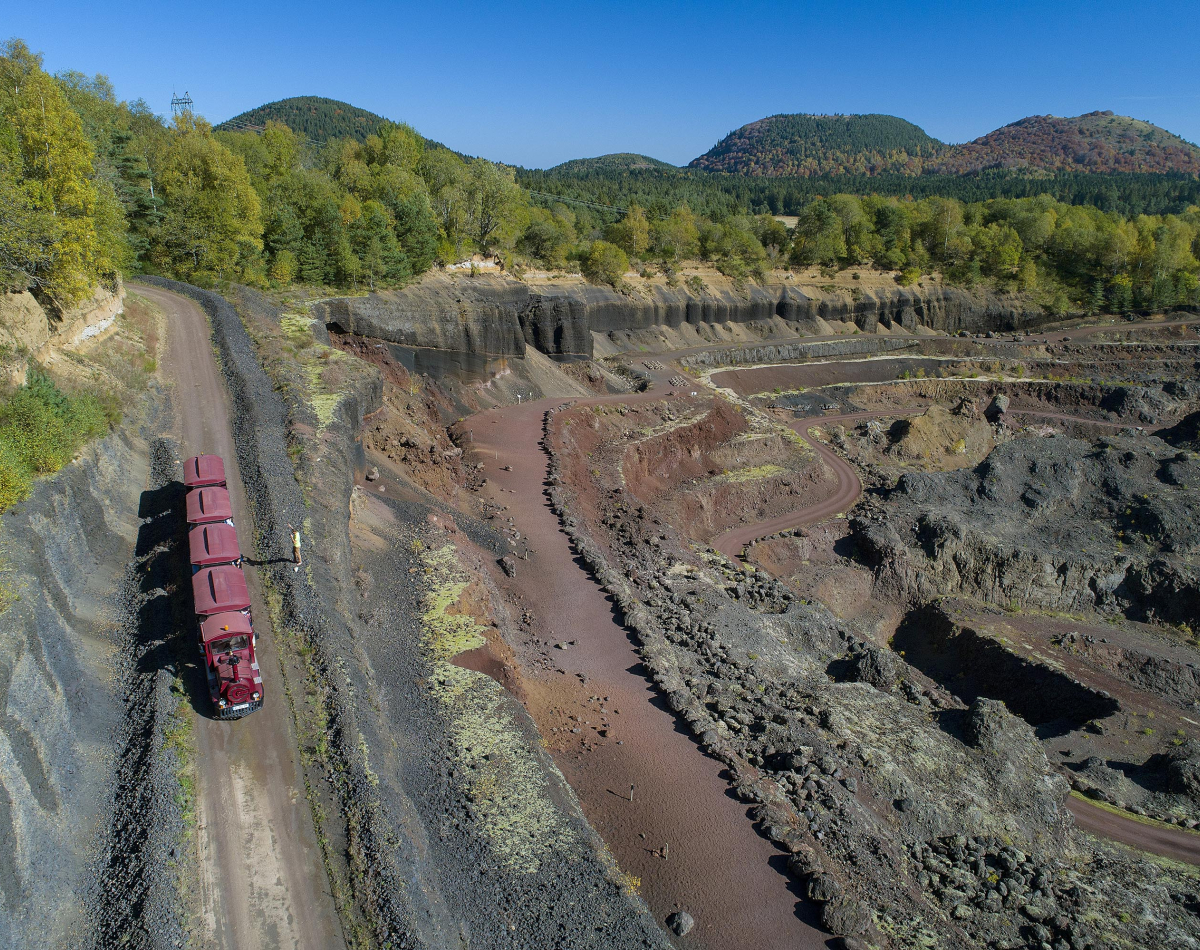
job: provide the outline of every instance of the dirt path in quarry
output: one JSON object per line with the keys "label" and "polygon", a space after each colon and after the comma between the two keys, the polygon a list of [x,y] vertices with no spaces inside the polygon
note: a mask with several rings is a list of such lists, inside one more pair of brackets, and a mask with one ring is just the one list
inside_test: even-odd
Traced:
{"label": "dirt path in quarry", "polygon": [[1138,821],[1090,802],[1072,793],[1065,802],[1079,828],[1089,833],[1128,845],[1137,849],[1193,865],[1200,865],[1200,834],[1149,822]]}
{"label": "dirt path in quarry", "polygon": [[[263,709],[240,721],[223,722],[208,718],[208,696],[192,695],[197,753],[197,812],[202,946],[234,949],[275,948],[326,950],[345,946],[305,795],[294,731],[280,677],[281,666],[256,569],[246,566],[266,698]],[[235,519],[244,545],[254,534],[238,467],[230,423],[229,400],[213,354],[208,320],[196,302],[156,288],[138,284],[138,292],[153,300],[168,315],[169,337],[163,372],[172,381],[182,459],[201,452],[223,456]]]}
{"label": "dirt path in quarry", "polygon": [[[492,500],[504,505],[532,551],[528,561],[518,561],[516,577],[501,580],[520,606],[532,610],[534,632],[548,647],[550,670],[521,669],[521,694],[565,776],[579,797],[587,817],[616,856],[623,871],[642,879],[641,892],[660,923],[675,908],[691,912],[699,922],[686,942],[704,948],[819,947],[827,939],[786,877],[783,856],[755,832],[746,809],[731,796],[719,763],[706,756],[674,718],[642,668],[630,634],[613,614],[613,605],[572,550],[543,492],[548,462],[539,444],[545,411],[554,406],[655,401],[668,395],[671,369],[652,372],[654,387],[645,393],[579,400],[557,398],[479,413],[462,425],[472,431],[478,460],[484,461]],[[863,489],[855,469],[812,433],[813,428],[919,413],[921,408],[846,413],[789,422],[836,476],[838,486],[832,497],[761,524],[741,526],[720,536],[713,545],[729,557],[765,534],[823,521],[853,507]],[[1159,854],[1196,862],[1200,835],[1145,824],[1073,799],[1069,804],[1081,829]],[[1023,418],[1089,424],[1114,431],[1126,425],[1054,412],[1011,410]],[[1069,330],[1075,340],[1112,327]],[[594,727],[607,728],[605,741],[595,741]],[[663,844],[669,845],[669,858],[660,857]],[[571,645],[563,651],[551,645],[563,642]]]}
{"label": "dirt path in quarry", "polygon": [[[477,457],[484,462],[494,499],[505,505],[533,552],[503,584],[534,614],[538,635],[550,644],[574,640],[569,650],[550,648],[551,670],[522,669],[523,697],[557,763],[581,801],[586,816],[615,855],[623,872],[641,879],[640,891],[660,923],[676,908],[690,912],[698,922],[685,943],[708,950],[777,950],[825,946],[826,936],[807,913],[785,871],[784,855],[755,832],[746,807],[730,795],[722,764],[706,755],[677,721],[643,671],[630,634],[614,615],[612,602],[577,559],[543,492],[549,462],[539,446],[545,410],[565,400],[547,399],[529,405],[480,412],[462,425],[473,432]],[[610,402],[631,403],[661,399],[661,391],[573,402],[577,405]],[[602,707],[608,715],[608,736],[602,741],[581,741],[600,720]],[[667,857],[656,854],[667,844]]]}
{"label": "dirt path in quarry", "polygon": [[712,542],[714,548],[731,559],[739,560],[743,548],[752,541],[771,534],[824,521],[851,508],[862,494],[862,483],[852,466],[811,433],[813,428],[884,416],[901,416],[915,414],[921,409],[847,413],[794,421],[790,426],[818,455],[833,472],[837,480],[837,488],[833,495],[819,502],[799,508],[764,522],[743,525],[725,532]]}

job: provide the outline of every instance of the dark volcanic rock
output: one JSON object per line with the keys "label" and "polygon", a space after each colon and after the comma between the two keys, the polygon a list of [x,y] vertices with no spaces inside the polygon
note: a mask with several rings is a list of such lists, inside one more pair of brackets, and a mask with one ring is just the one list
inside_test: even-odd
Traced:
{"label": "dark volcanic rock", "polygon": [[1176,424],[1170,427],[1159,430],[1155,433],[1161,439],[1174,446],[1195,451],[1200,450],[1200,412],[1195,412],[1186,416]]}
{"label": "dark volcanic rock", "polygon": [[529,292],[523,283],[482,278],[429,285],[418,285],[402,291],[389,291],[358,298],[333,299],[314,304],[312,314],[330,327],[342,332],[371,337],[406,346],[455,351],[485,356],[524,356],[525,344],[517,314],[529,307]]}
{"label": "dark volcanic rock", "polygon": [[593,352],[592,334],[694,324],[752,323],[777,318],[803,324],[818,320],[854,324],[866,334],[880,326],[915,331],[919,326],[944,331],[1018,328],[1036,325],[1047,318],[1040,312],[1022,310],[997,298],[947,287],[927,291],[896,287],[890,291],[865,291],[855,300],[837,294],[810,296],[790,285],[752,285],[739,292],[722,286],[697,295],[686,289],[656,285],[639,295],[618,293],[610,288],[579,283],[530,286],[520,281],[491,277],[431,279],[401,290],[315,303],[311,312],[332,329],[415,348],[439,350],[485,358],[523,356],[527,345],[560,359],[587,359]]}
{"label": "dark volcanic rock", "polygon": [[859,556],[875,570],[881,582],[909,601],[926,602],[942,594],[966,594],[1001,606],[1069,611],[1094,610],[1165,623],[1200,626],[1200,583],[1193,560],[1200,551],[1200,502],[1193,487],[1164,489],[1164,481],[1186,478],[1175,450],[1157,439],[1112,436],[1092,442],[1062,437],[1029,437],[1001,444],[976,469],[947,473],[906,473],[884,499],[866,507],[851,523]]}
{"label": "dark volcanic rock", "polygon": [[666,922],[668,926],[674,934],[681,937],[686,935],[695,927],[695,920],[691,915],[684,911],[678,911],[669,915]]}
{"label": "dark volcanic rock", "polygon": [[1200,802],[1200,743],[1190,739],[1180,750],[1168,767],[1168,775],[1169,789],[1172,793],[1186,795]]}

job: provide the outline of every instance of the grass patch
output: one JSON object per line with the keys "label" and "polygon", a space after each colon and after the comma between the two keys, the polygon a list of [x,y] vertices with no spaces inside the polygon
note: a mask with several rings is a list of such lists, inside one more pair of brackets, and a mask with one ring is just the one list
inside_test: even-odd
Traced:
{"label": "grass patch", "polygon": [[76,452],[92,439],[107,433],[110,426],[120,419],[120,410],[114,401],[88,391],[72,395],[65,394],[39,367],[31,366],[27,383],[14,391],[0,405],[0,512],[24,499],[38,476],[52,474],[72,460]]}
{"label": "grass patch", "polygon": [[453,545],[449,544],[437,549],[427,549],[420,555],[425,568],[428,586],[424,597],[425,611],[420,620],[426,635],[424,639],[432,654],[439,660],[449,660],[462,653],[484,646],[487,642],[482,632],[485,628],[472,616],[459,607],[461,596],[470,584],[458,572],[457,552]]}
{"label": "grass patch", "polygon": [[785,474],[788,470],[776,464],[764,464],[764,465],[739,469],[726,472],[719,478],[728,483],[737,484],[759,480],[763,480]]}
{"label": "grass patch", "polygon": [[182,681],[177,677],[172,681],[171,692],[176,696],[177,702],[169,717],[164,733],[164,746],[176,754],[175,773],[179,786],[176,796],[185,827],[185,835],[189,841],[197,826],[196,764],[196,751],[194,731],[194,719],[186,698],[186,690]]}

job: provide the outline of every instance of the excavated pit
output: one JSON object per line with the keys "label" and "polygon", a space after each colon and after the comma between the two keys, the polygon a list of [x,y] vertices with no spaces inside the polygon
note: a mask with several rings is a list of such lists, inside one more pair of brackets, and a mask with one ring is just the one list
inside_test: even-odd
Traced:
{"label": "excavated pit", "polygon": [[999,642],[968,627],[961,626],[936,607],[924,607],[908,613],[895,632],[890,645],[906,661],[968,705],[981,698],[1003,701],[1008,709],[1032,726],[1041,740],[1066,734],[1121,711],[1118,700],[1092,689],[1051,668],[1016,655]]}

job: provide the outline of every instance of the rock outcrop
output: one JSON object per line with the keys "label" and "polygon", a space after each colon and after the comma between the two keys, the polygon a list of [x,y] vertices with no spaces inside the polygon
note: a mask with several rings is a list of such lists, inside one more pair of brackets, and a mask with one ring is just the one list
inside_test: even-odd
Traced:
{"label": "rock outcrop", "polygon": [[1046,322],[1047,315],[998,298],[948,287],[925,290],[900,287],[841,293],[783,283],[737,287],[728,281],[697,294],[688,288],[653,284],[625,293],[579,281],[536,284],[494,277],[452,278],[438,275],[403,290],[316,303],[312,313],[334,329],[406,346],[467,353],[488,358],[524,355],[526,345],[563,360],[591,358],[593,351],[592,334],[694,324],[751,323],[779,318],[813,330],[819,321],[853,324],[864,332],[874,332],[877,326],[914,332],[921,328],[944,331],[1018,329]]}
{"label": "rock outcrop", "polygon": [[878,581],[902,599],[923,604],[943,594],[964,594],[1001,606],[1076,612],[1094,610],[1165,623],[1200,624],[1200,587],[1193,560],[1200,546],[1193,503],[1185,492],[1169,489],[1171,483],[1197,484],[1200,464],[1192,458],[1178,459],[1174,450],[1162,441],[1114,436],[1091,442],[1061,437],[1021,439],[998,446],[978,467],[949,474],[905,473],[883,503],[870,504],[850,522],[859,558],[875,570]]}
{"label": "rock outcrop", "polygon": [[66,311],[59,313],[43,307],[29,291],[14,293],[0,293],[0,362],[3,366],[2,372],[15,384],[23,383],[28,356],[42,362],[56,351],[74,347],[107,331],[124,308],[125,290],[119,279],[114,288],[97,287],[92,295]]}

